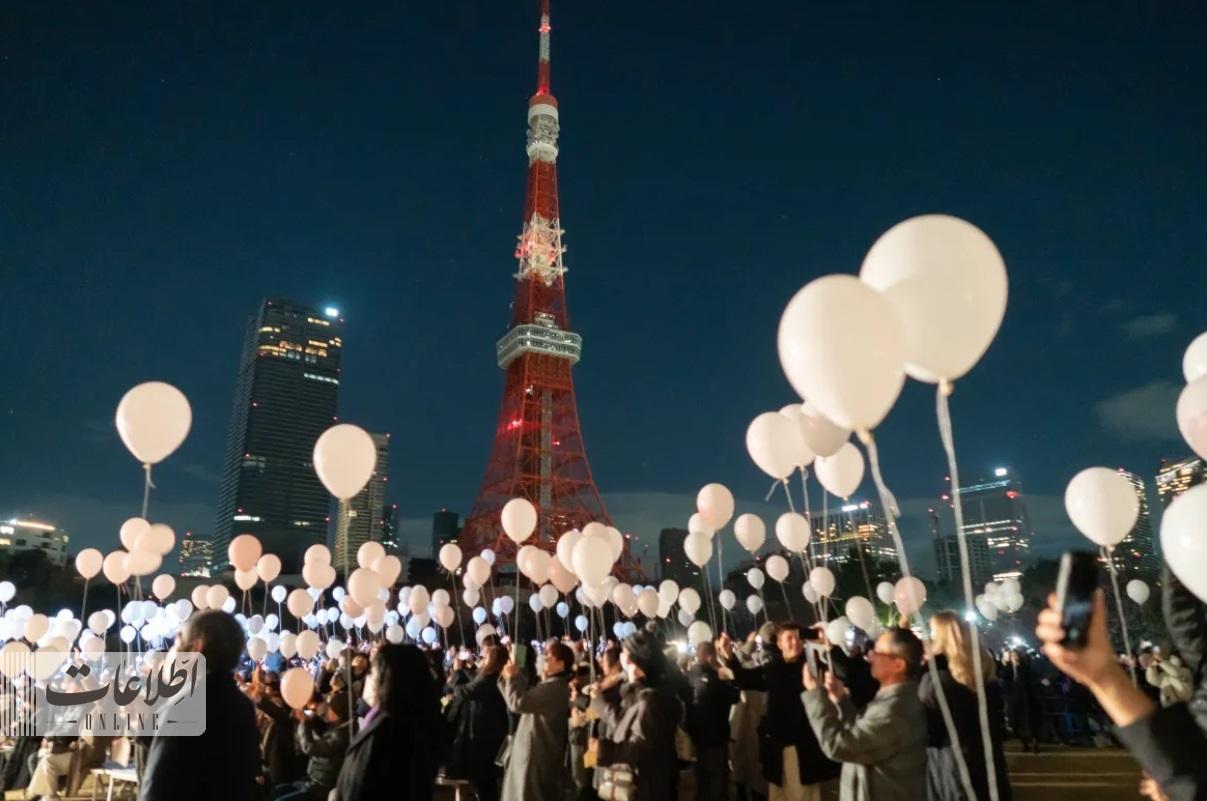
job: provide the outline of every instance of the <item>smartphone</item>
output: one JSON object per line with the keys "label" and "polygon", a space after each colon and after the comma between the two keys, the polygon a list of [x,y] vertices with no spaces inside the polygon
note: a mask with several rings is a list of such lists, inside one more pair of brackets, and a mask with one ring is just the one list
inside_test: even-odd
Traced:
{"label": "smartphone", "polygon": [[526,668],[528,655],[528,646],[517,642],[513,647],[512,653],[515,664],[521,668]]}
{"label": "smartphone", "polygon": [[1093,609],[1093,596],[1099,582],[1099,564],[1097,555],[1084,551],[1070,551],[1062,554],[1056,588],[1057,606],[1062,616],[1062,624],[1065,634],[1062,645],[1080,647],[1085,645]]}
{"label": "smartphone", "polygon": [[819,681],[820,681],[824,672],[829,666],[829,651],[828,647],[821,643],[809,641],[805,643],[805,654],[808,668],[812,676]]}

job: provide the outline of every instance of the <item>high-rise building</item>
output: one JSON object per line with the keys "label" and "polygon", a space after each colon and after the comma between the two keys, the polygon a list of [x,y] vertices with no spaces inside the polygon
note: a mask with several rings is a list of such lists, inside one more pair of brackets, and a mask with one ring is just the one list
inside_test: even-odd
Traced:
{"label": "high-rise building", "polygon": [[[961,565],[957,535],[951,534],[935,537],[934,548],[939,584],[951,584],[958,588],[963,587]],[[978,593],[983,586],[993,579],[992,563],[988,544],[986,538],[969,536],[965,539],[969,557],[972,588]]]}
{"label": "high-rise building", "polygon": [[[503,506],[513,498],[526,498],[539,512],[535,531],[526,544],[553,552],[559,535],[592,522],[611,523],[588,464],[578,413],[572,371],[581,358],[582,336],[570,328],[566,295],[563,235],[560,218],[558,187],[559,103],[550,91],[550,0],[541,0],[537,87],[527,104],[527,185],[521,233],[514,254],[518,263],[510,326],[495,345],[496,362],[506,375],[491,452],[480,488],[461,535],[461,548],[472,553],[491,546],[497,553],[499,566],[511,565],[518,548],[501,531],[500,516]],[[631,580],[642,575],[638,564],[626,546],[614,572]]]}
{"label": "high-rise building", "polygon": [[213,549],[211,540],[186,531],[180,542],[178,550],[178,576],[190,576],[209,577],[211,573],[210,566],[213,561]]}
{"label": "high-rise building", "polygon": [[[388,481],[390,435],[386,433],[370,433],[376,449],[376,461],[374,471],[365,487],[345,504],[340,504],[337,513],[332,564],[336,566],[337,571],[346,574],[357,565],[356,554],[361,545],[370,541],[380,542],[383,538],[383,520],[382,511],[385,506],[385,494]],[[348,562],[345,566],[344,559],[345,552]]]}
{"label": "high-rise building", "polygon": [[661,529],[659,537],[659,565],[658,576],[660,581],[671,579],[681,586],[698,586],[700,581],[700,570],[686,556],[684,545],[688,533],[687,529],[673,528]]}
{"label": "high-rise building", "polygon": [[382,510],[382,531],[381,542],[388,554],[397,554],[400,549],[399,535],[398,508],[397,504],[385,503]]}
{"label": "high-rise building", "polygon": [[1167,508],[1174,498],[1181,494],[1191,487],[1203,482],[1207,477],[1207,464],[1202,458],[1189,458],[1176,462],[1170,462],[1163,459],[1156,477],[1157,492],[1163,508]]}
{"label": "high-rise building", "polygon": [[[461,532],[459,516],[456,512],[445,509],[441,509],[433,514],[432,529],[432,549],[433,557],[438,556],[439,550],[444,544],[457,540]],[[464,555],[466,559],[477,553],[468,553]]]}
{"label": "high-rise building", "polygon": [[[1018,578],[1030,561],[1030,550],[1033,533],[1020,481],[1006,467],[997,467],[992,476],[960,488],[963,512],[964,532],[968,539],[979,537],[985,540],[989,548],[994,578],[998,580],[1005,578]],[[945,494],[942,500],[950,502],[950,496]]]}
{"label": "high-rise building", "polygon": [[1128,480],[1136,492],[1140,509],[1137,521],[1131,532],[1110,552],[1116,568],[1126,574],[1138,571],[1155,572],[1160,568],[1160,561],[1156,552],[1152,523],[1145,482],[1138,476],[1119,467],[1118,472]]}
{"label": "high-rise building", "polygon": [[825,513],[814,513],[810,522],[813,533],[813,543],[809,549],[818,565],[843,564],[852,558],[856,546],[861,547],[866,558],[896,560],[896,552],[883,510],[878,503],[866,500],[844,504]]}
{"label": "high-rise building", "polygon": [[213,542],[215,567],[227,567],[227,544],[234,537],[247,532],[258,537],[265,551],[280,556],[285,574],[300,572],[303,551],[311,545],[326,542],[332,500],[313,469],[312,454],[316,439],[336,421],[344,321],[336,308],[321,310],[277,298],[266,299],[247,325],[240,363]]}
{"label": "high-rise building", "polygon": [[52,524],[33,520],[15,518],[0,522],[0,552],[14,553],[28,551],[42,551],[50,563],[60,567],[66,565],[69,535]]}

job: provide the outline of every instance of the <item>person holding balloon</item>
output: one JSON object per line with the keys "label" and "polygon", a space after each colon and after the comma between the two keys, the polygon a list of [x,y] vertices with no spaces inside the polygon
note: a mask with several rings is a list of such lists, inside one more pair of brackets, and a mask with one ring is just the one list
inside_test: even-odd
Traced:
{"label": "person holding balloon", "polygon": [[507,737],[509,725],[507,707],[499,688],[499,680],[508,656],[506,649],[499,645],[486,647],[484,662],[471,679],[467,676],[452,689],[451,699],[446,711],[446,717],[452,730],[452,742],[450,754],[445,766],[445,776],[451,779],[468,779],[473,785],[478,801],[497,801],[499,794],[499,772],[495,758]]}
{"label": "person holding balloon", "polygon": [[308,704],[303,710],[296,710],[295,716],[298,721],[295,734],[298,749],[308,760],[304,778],[296,782],[277,786],[273,793],[273,801],[326,801],[328,794],[334,786],[340,772],[348,745],[350,725],[347,714],[349,703],[345,690],[333,693],[321,704]]}
{"label": "person holding balloon", "polygon": [[503,757],[506,766],[501,797],[505,801],[561,801],[565,753],[568,746],[569,726],[569,679],[573,665],[573,655],[569,648],[560,642],[554,642],[545,649],[542,677],[539,683],[530,687],[517,658],[526,661],[523,646],[517,646],[510,661],[502,668],[500,686],[509,711],[520,716],[519,723]]}

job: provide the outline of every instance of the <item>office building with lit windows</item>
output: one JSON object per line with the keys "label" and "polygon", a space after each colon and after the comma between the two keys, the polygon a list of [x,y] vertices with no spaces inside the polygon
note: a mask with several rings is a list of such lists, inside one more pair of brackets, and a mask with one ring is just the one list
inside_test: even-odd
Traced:
{"label": "office building with lit windows", "polygon": [[1203,482],[1207,476],[1207,464],[1201,458],[1190,458],[1175,462],[1163,460],[1156,477],[1156,484],[1158,496],[1163,508],[1167,508],[1174,498],[1186,491],[1191,487]]}
{"label": "office building with lit windows", "polygon": [[[999,467],[993,471],[993,476],[960,488],[963,512],[963,529],[967,538],[983,538],[988,546],[994,578],[998,580],[1005,578],[1018,578],[1030,562],[1033,531],[1019,479],[1011,474],[1009,468]],[[945,494],[943,499],[950,504],[951,497]]]}
{"label": "office building with lit windows", "polygon": [[399,535],[398,504],[385,503],[382,508],[381,543],[386,550],[387,554],[397,555],[400,549]]}
{"label": "office building with lit windows", "polygon": [[211,540],[186,531],[178,546],[178,575],[183,576],[209,577],[211,575],[210,566],[213,560],[213,544]]}
{"label": "office building with lit windows", "polygon": [[265,551],[280,556],[285,574],[300,572],[303,552],[312,544],[326,543],[331,500],[312,467],[312,451],[318,436],[336,422],[344,321],[334,307],[321,310],[282,299],[266,299],[247,325],[239,368],[213,542],[213,557],[216,568],[226,568],[228,544],[232,538],[246,532],[259,538]]}
{"label": "office building with lit windows", "polygon": [[896,560],[896,552],[883,510],[878,503],[866,500],[852,502],[830,509],[824,514],[815,511],[810,521],[813,534],[811,552],[817,565],[840,565],[853,558],[859,558],[855,547],[861,547],[866,558]]}
{"label": "office building with lit windows", "polygon": [[[361,545],[370,541],[382,542],[383,536],[383,510],[388,479],[389,459],[389,433],[370,433],[376,449],[375,469],[364,489],[346,503],[339,506],[336,519],[336,531],[332,563],[340,573],[348,573],[348,565],[355,569],[357,565],[356,554]],[[347,552],[347,566],[343,560]]]}
{"label": "office building with lit windows", "polygon": [[0,553],[15,553],[29,551],[42,551],[50,563],[60,567],[66,564],[69,535],[52,524],[34,520],[13,518],[6,521],[0,521]]}
{"label": "office building with lit windows", "polygon": [[1131,531],[1110,553],[1117,571],[1121,571],[1127,578],[1132,578],[1135,572],[1148,572],[1155,573],[1160,567],[1160,561],[1157,554],[1146,486],[1142,478],[1119,467],[1118,472],[1127,479],[1136,492],[1140,510],[1136,524]]}

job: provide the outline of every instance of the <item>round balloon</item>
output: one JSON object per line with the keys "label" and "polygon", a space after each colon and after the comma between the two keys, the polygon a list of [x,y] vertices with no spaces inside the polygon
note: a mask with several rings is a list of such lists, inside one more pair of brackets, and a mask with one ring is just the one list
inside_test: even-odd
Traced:
{"label": "round balloon", "polygon": [[789,565],[786,559],[777,553],[766,558],[765,566],[767,575],[775,581],[781,583],[788,577],[789,571]]}
{"label": "round balloon", "polygon": [[710,483],[701,488],[697,496],[697,510],[706,525],[713,531],[722,529],[732,518],[735,506],[734,498],[731,491],[723,485],[718,483]]}
{"label": "round balloon", "polygon": [[518,545],[528,539],[535,529],[538,518],[536,507],[526,498],[513,498],[504,505],[501,514],[501,525],[506,535]]}
{"label": "round balloon", "polygon": [[821,597],[829,597],[835,588],[836,584],[836,580],[832,571],[826,567],[815,567],[810,571],[809,580],[809,584],[817,593]]}
{"label": "round balloon", "polygon": [[449,572],[453,572],[460,566],[462,559],[462,552],[459,546],[454,543],[447,543],[441,547],[439,554],[439,562],[444,569]]}
{"label": "round balloon", "polygon": [[749,552],[753,554],[761,547],[765,540],[765,524],[758,516],[750,513],[744,513],[738,517],[734,524],[734,534],[740,544]]}
{"label": "round balloon", "polygon": [[1176,407],[1176,417],[1179,429],[1187,444],[1203,459],[1207,459],[1207,375],[1201,375],[1188,384],[1181,392]]}
{"label": "round balloon", "polygon": [[800,435],[799,429],[793,421],[778,412],[766,412],[757,416],[749,425],[746,434],[746,446],[751,459],[764,473],[777,480],[783,480],[798,468],[798,450],[795,445]]}
{"label": "round balloon", "polygon": [[1115,546],[1134,528],[1138,518],[1140,507],[1137,491],[1122,473],[1103,467],[1093,467],[1081,471],[1070,481],[1065,494],[1065,506],[1070,518],[1079,531],[1094,543],[1103,546]]}
{"label": "round balloon", "polygon": [[780,516],[777,520],[775,528],[777,538],[783,547],[792,553],[800,553],[805,550],[811,540],[811,528],[808,521],[803,515],[789,512]]}
{"label": "round balloon", "polygon": [[1195,338],[1184,354],[1183,363],[1183,370],[1185,379],[1188,384],[1192,383],[1202,376],[1207,375],[1207,331]]}
{"label": "round balloon", "polygon": [[143,464],[157,464],[177,449],[188,434],[192,420],[191,409],[187,399],[179,389],[163,382],[153,381],[140,384],[132,388],[121,399],[116,412],[116,424],[119,435],[128,450]]}
{"label": "round balloon", "polygon": [[718,595],[718,599],[722,607],[727,611],[732,610],[736,602],[736,596],[734,592],[728,589],[723,589]]}
{"label": "round balloon", "polygon": [[78,573],[86,580],[90,580],[100,573],[103,563],[104,558],[101,552],[94,548],[87,548],[80,551],[76,556],[75,565]]}
{"label": "round balloon", "polygon": [[1201,601],[1207,603],[1207,538],[1203,533],[1203,521],[1207,519],[1207,484],[1200,484],[1190,488],[1175,498],[1161,516],[1160,537],[1164,561],[1181,582]]}
{"label": "round balloon", "polygon": [[846,602],[844,610],[847,618],[856,626],[866,632],[875,624],[875,608],[869,600],[861,596],[853,596]]}
{"label": "round balloon", "polygon": [[851,431],[835,424],[823,415],[813,404],[806,402],[800,406],[800,415],[797,419],[807,446],[818,457],[834,455],[849,439]]}
{"label": "round balloon", "polygon": [[916,613],[925,602],[927,596],[925,587],[919,579],[913,576],[900,578],[894,587],[894,600],[901,614],[908,616]]}
{"label": "round balloon", "polygon": [[864,476],[864,460],[862,455],[852,443],[847,442],[832,456],[818,458],[815,463],[815,471],[819,481],[826,490],[837,497],[845,499],[850,497],[858,488]]}
{"label": "round balloon", "polygon": [[314,468],[320,480],[332,495],[341,500],[347,500],[358,494],[368,482],[376,467],[377,449],[372,437],[360,427],[342,422],[328,429],[317,439],[313,451]]}
{"label": "round balloon", "polygon": [[291,708],[299,710],[305,707],[313,695],[314,689],[314,681],[310,674],[305,668],[295,667],[286,671],[280,680],[280,689],[282,697]]}

